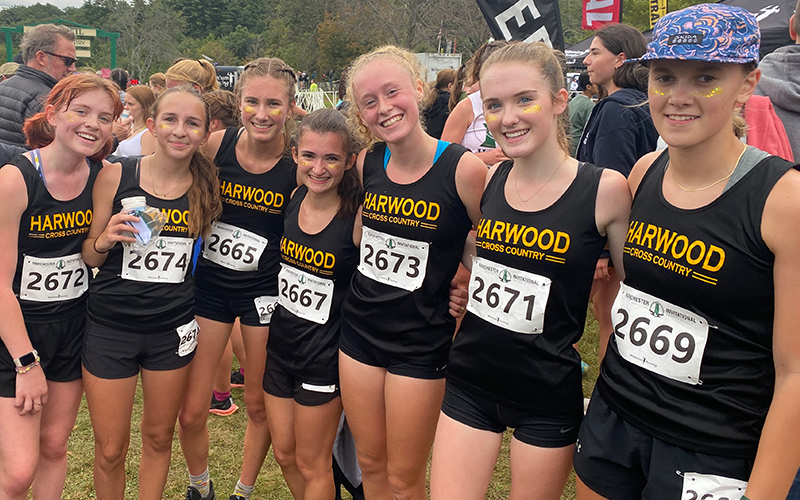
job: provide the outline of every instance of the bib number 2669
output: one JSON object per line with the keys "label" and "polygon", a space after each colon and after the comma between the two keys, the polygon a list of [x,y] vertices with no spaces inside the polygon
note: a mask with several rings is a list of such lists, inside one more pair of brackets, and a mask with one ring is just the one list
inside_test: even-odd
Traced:
{"label": "bib number 2669", "polygon": [[620,355],[629,362],[658,374],[677,381],[693,385],[700,384],[700,371],[703,354],[708,337],[708,322],[697,314],[626,285],[623,283],[612,308],[613,323],[616,342]]}

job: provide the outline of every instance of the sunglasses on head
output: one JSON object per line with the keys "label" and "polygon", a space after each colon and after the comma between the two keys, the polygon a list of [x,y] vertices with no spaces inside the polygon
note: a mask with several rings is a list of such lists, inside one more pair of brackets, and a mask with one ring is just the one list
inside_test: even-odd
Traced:
{"label": "sunglasses on head", "polygon": [[58,54],[46,51],[42,51],[43,53],[56,57],[60,58],[64,63],[66,67],[69,67],[77,62],[77,59],[71,57]]}

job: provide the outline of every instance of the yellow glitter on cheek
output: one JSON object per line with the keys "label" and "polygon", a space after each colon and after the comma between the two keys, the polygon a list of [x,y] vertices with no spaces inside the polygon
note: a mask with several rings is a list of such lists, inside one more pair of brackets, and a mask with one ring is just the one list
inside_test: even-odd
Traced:
{"label": "yellow glitter on cheek", "polygon": [[301,161],[300,165],[305,167],[310,165],[309,164],[309,163],[305,161]]}
{"label": "yellow glitter on cheek", "polygon": [[329,164],[328,166],[330,170],[338,171],[341,167],[340,165],[336,164]]}
{"label": "yellow glitter on cheek", "polygon": [[537,113],[542,111],[542,109],[541,105],[535,104],[535,105],[528,107],[527,107],[523,109],[523,113],[527,114],[532,113]]}
{"label": "yellow glitter on cheek", "polygon": [[270,111],[269,115],[270,114],[272,116],[279,116],[282,114],[282,110],[278,109],[277,109]]}
{"label": "yellow glitter on cheek", "polygon": [[712,98],[718,95],[723,93],[723,89],[720,87],[716,87],[707,92],[703,92],[696,90],[693,91],[693,94],[699,97]]}
{"label": "yellow glitter on cheek", "polygon": [[245,106],[244,109],[245,112],[248,113],[252,113],[256,110],[251,106]]}
{"label": "yellow glitter on cheek", "polygon": [[69,113],[66,115],[68,119],[71,123],[75,121],[75,115],[73,113]]}
{"label": "yellow glitter on cheek", "polygon": [[201,136],[201,131],[197,130],[192,130],[192,132],[199,136],[200,134]]}
{"label": "yellow glitter on cheek", "polygon": [[167,127],[167,125],[162,123],[160,125],[159,123],[159,128],[162,129],[166,129]]}
{"label": "yellow glitter on cheek", "polygon": [[663,89],[653,86],[651,86],[649,90],[650,95],[667,96],[672,95],[672,91],[671,90],[667,91],[664,91]]}
{"label": "yellow glitter on cheek", "polygon": [[498,117],[493,115],[490,115],[486,116],[486,121],[489,122],[493,122],[498,121]]}

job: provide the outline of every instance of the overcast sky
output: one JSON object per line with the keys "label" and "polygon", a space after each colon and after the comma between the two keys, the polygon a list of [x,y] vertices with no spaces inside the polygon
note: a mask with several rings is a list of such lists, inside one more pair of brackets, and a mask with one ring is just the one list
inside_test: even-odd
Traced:
{"label": "overcast sky", "polygon": [[83,0],[0,0],[0,8],[19,5],[28,6],[35,5],[36,3],[51,4],[56,6],[62,9],[66,7],[79,7],[83,4]]}

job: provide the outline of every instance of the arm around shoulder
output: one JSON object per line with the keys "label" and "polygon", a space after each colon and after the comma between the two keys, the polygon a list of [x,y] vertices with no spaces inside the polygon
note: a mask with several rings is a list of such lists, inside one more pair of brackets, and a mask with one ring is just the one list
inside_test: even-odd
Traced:
{"label": "arm around shoulder", "polygon": [[625,275],[622,261],[624,242],[628,230],[631,205],[631,196],[626,179],[623,175],[616,171],[604,168],[599,185],[596,202],[595,215],[598,231],[607,236],[609,250],[615,267],[620,279],[624,279]]}

